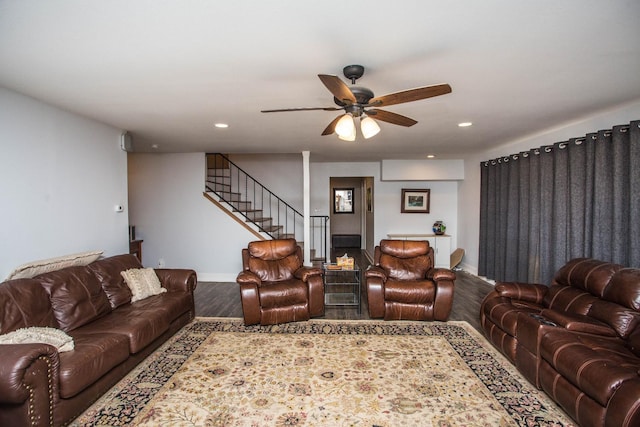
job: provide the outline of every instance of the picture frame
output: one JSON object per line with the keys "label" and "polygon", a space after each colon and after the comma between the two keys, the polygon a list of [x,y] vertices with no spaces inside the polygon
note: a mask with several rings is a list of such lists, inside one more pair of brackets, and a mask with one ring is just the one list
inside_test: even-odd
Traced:
{"label": "picture frame", "polygon": [[430,189],[402,189],[402,196],[401,213],[429,213],[430,209]]}
{"label": "picture frame", "polygon": [[354,188],[334,188],[333,191],[333,214],[354,214]]}

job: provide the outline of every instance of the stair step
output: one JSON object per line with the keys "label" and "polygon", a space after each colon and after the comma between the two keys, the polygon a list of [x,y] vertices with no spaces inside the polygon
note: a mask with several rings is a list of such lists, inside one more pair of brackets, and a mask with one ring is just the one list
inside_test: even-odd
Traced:
{"label": "stair step", "polygon": [[233,210],[244,212],[250,210],[251,210],[251,202],[243,201],[229,201],[228,203],[235,209]]}
{"label": "stair step", "polygon": [[242,202],[242,196],[240,193],[225,191],[217,191],[217,193],[220,197],[226,201],[231,202]]}
{"label": "stair step", "polygon": [[207,175],[209,176],[224,177],[229,177],[231,173],[230,169],[226,168],[227,169],[215,168],[208,168],[207,171]]}
{"label": "stair step", "polygon": [[207,179],[206,183],[207,187],[211,189],[211,191],[218,192],[218,191],[225,192],[223,191],[230,192],[231,185],[225,183],[212,181]]}

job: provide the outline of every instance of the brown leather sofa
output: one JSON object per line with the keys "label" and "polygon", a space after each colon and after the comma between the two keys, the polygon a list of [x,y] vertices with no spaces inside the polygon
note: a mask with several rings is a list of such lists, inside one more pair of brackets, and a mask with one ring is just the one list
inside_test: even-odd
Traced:
{"label": "brown leather sofa", "polygon": [[250,242],[242,251],[243,271],[238,274],[236,281],[240,286],[240,290],[245,325],[259,324],[266,325],[307,320],[324,314],[324,287],[321,268],[303,266],[302,251],[293,238]]}
{"label": "brown leather sofa", "polygon": [[390,240],[381,240],[374,252],[374,263],[365,271],[365,284],[370,318],[383,318],[387,320],[433,320],[446,321],[450,314],[453,302],[455,273],[446,269],[434,268],[434,253],[428,241]]}
{"label": "brown leather sofa", "polygon": [[134,255],[125,254],[98,260],[86,266],[69,267],[37,276],[32,279],[17,279],[0,283],[0,335],[26,327],[48,327],[61,329],[73,338],[75,347],[72,351],[58,353],[56,347],[46,344],[0,344],[0,426],[65,426],[183,326],[190,322],[195,316],[193,294],[197,280],[194,270],[172,269],[156,269],[156,273],[167,292],[131,303],[131,292],[119,273],[123,270],[142,267]]}
{"label": "brown leather sofa", "polygon": [[632,427],[640,424],[640,270],[591,259],[581,258],[570,261],[556,273],[551,285],[509,282],[498,282],[491,293],[482,301],[480,316],[482,326],[487,337],[518,369],[531,383],[543,390],[582,426]]}

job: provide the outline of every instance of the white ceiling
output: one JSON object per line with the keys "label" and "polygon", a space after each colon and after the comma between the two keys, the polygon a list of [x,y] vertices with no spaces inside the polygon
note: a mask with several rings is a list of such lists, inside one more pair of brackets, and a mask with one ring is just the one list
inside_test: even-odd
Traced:
{"label": "white ceiling", "polygon": [[[309,149],[313,161],[332,160],[360,161],[421,158],[430,153],[442,158],[460,157],[460,153],[484,149],[640,100],[640,2],[636,0],[503,0],[411,1],[189,0],[0,0],[0,86],[132,132],[135,150],[165,152],[298,153]],[[419,121],[410,129],[381,122],[382,131],[375,138],[348,143],[320,133],[339,112],[313,111],[263,114],[262,109],[334,106],[333,97],[317,77],[317,73],[341,75],[343,66],[351,64],[365,65],[365,75],[357,82],[379,95],[432,84],[450,83],[452,94],[385,108]],[[229,129],[215,129],[215,122],[229,123]],[[458,122],[473,121],[471,128],[458,128]]]}

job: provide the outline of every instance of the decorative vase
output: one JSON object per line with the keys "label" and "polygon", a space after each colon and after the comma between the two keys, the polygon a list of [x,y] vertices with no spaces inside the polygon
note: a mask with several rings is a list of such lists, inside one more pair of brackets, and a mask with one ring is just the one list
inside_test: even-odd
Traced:
{"label": "decorative vase", "polygon": [[446,225],[440,219],[433,224],[433,232],[437,235],[441,235],[445,234],[446,229]]}

